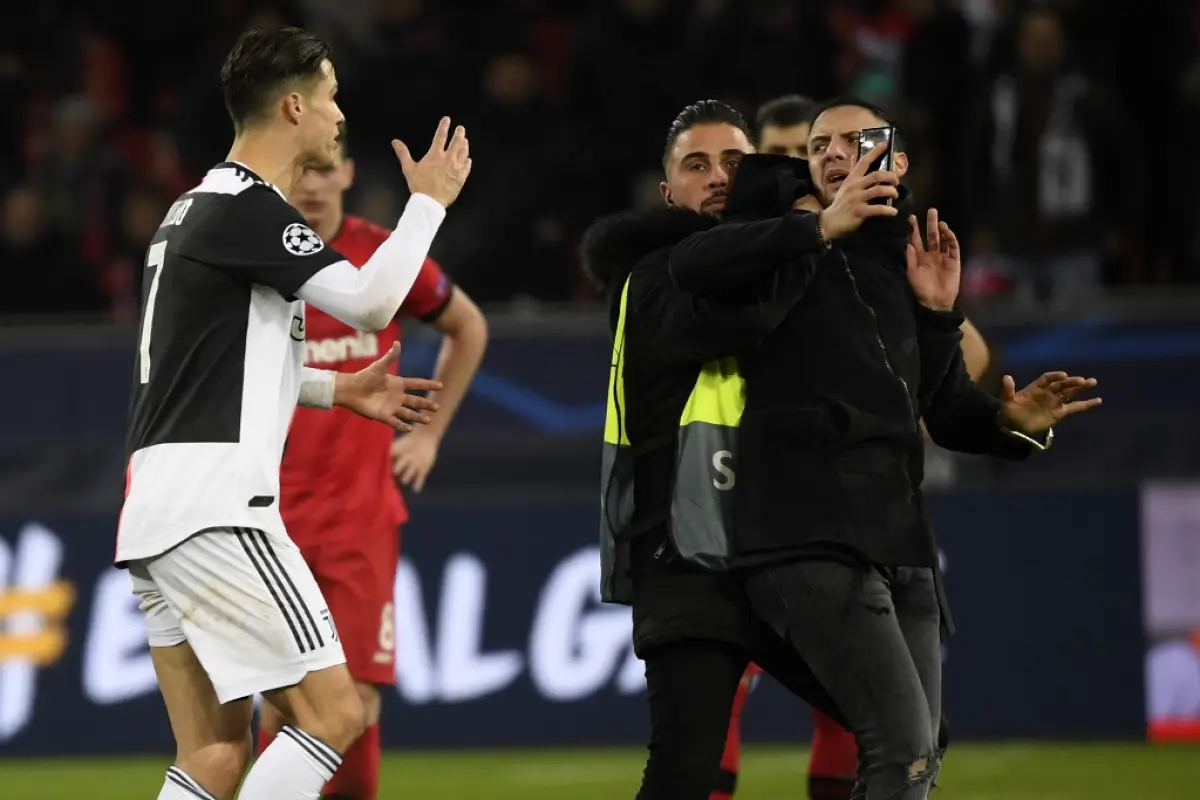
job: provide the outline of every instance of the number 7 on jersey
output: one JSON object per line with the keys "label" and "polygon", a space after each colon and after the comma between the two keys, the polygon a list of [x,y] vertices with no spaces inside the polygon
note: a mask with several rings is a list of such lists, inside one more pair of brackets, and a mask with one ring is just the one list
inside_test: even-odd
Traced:
{"label": "number 7 on jersey", "polygon": [[151,364],[150,354],[152,323],[155,307],[156,298],[159,288],[162,269],[165,259],[167,243],[165,241],[151,245],[147,251],[146,267],[153,270],[153,274],[146,300],[139,342],[140,383],[145,384],[149,382]]}

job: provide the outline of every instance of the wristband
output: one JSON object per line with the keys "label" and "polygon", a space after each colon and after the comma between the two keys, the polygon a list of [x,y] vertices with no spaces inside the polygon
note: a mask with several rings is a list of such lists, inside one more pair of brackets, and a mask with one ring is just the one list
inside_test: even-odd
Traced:
{"label": "wristband", "polygon": [[324,370],[305,367],[302,370],[302,380],[299,393],[298,404],[305,407],[324,409],[333,408],[335,372],[330,370]]}
{"label": "wristband", "polygon": [[1054,439],[1054,432],[1053,428],[1047,429],[1044,441],[1040,442],[1032,437],[1021,432],[1002,426],[1002,430],[1005,435],[1022,440],[1030,444],[1038,450],[1043,452],[1049,450]]}

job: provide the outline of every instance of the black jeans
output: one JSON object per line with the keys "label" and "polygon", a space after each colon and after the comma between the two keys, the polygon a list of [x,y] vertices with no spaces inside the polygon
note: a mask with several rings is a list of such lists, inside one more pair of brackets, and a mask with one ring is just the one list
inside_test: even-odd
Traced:
{"label": "black jeans", "polygon": [[826,560],[810,560],[765,568],[747,575],[746,589],[756,614],[792,645],[843,711],[859,745],[860,770],[854,797],[863,800],[925,800],[940,767],[938,727],[941,715],[941,611],[932,569],[900,567],[881,570]]}
{"label": "black jeans", "polygon": [[767,639],[761,645],[749,649],[711,640],[683,640],[659,645],[644,653],[651,729],[647,762],[637,800],[707,800],[714,786],[729,727],[731,709],[740,679],[752,660],[784,686],[840,723],[845,719],[802,660],[784,642]]}

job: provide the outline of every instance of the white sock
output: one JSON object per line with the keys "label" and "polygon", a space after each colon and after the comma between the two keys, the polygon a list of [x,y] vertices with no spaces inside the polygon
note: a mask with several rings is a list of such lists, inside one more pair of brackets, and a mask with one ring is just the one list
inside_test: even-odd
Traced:
{"label": "white sock", "polygon": [[216,800],[216,798],[205,790],[183,770],[176,766],[171,766],[167,771],[165,782],[158,796],[158,800]]}
{"label": "white sock", "polygon": [[341,763],[341,756],[332,748],[314,737],[288,724],[283,728],[251,768],[238,795],[238,800],[316,800]]}

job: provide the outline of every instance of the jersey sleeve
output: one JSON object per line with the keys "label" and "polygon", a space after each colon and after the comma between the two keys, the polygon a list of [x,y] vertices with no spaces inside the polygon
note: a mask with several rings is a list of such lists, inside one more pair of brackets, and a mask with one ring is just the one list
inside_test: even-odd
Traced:
{"label": "jersey sleeve", "polygon": [[343,255],[329,246],[309,227],[300,213],[270,187],[256,185],[231,198],[220,213],[206,225],[203,235],[187,237],[178,250],[181,255],[208,265],[237,281],[271,287],[288,300],[314,275],[330,265],[345,260]]}
{"label": "jersey sleeve", "polygon": [[426,258],[410,291],[401,307],[402,312],[427,323],[432,322],[437,319],[449,304],[454,287],[448,276],[443,272],[437,262],[430,258]]}

